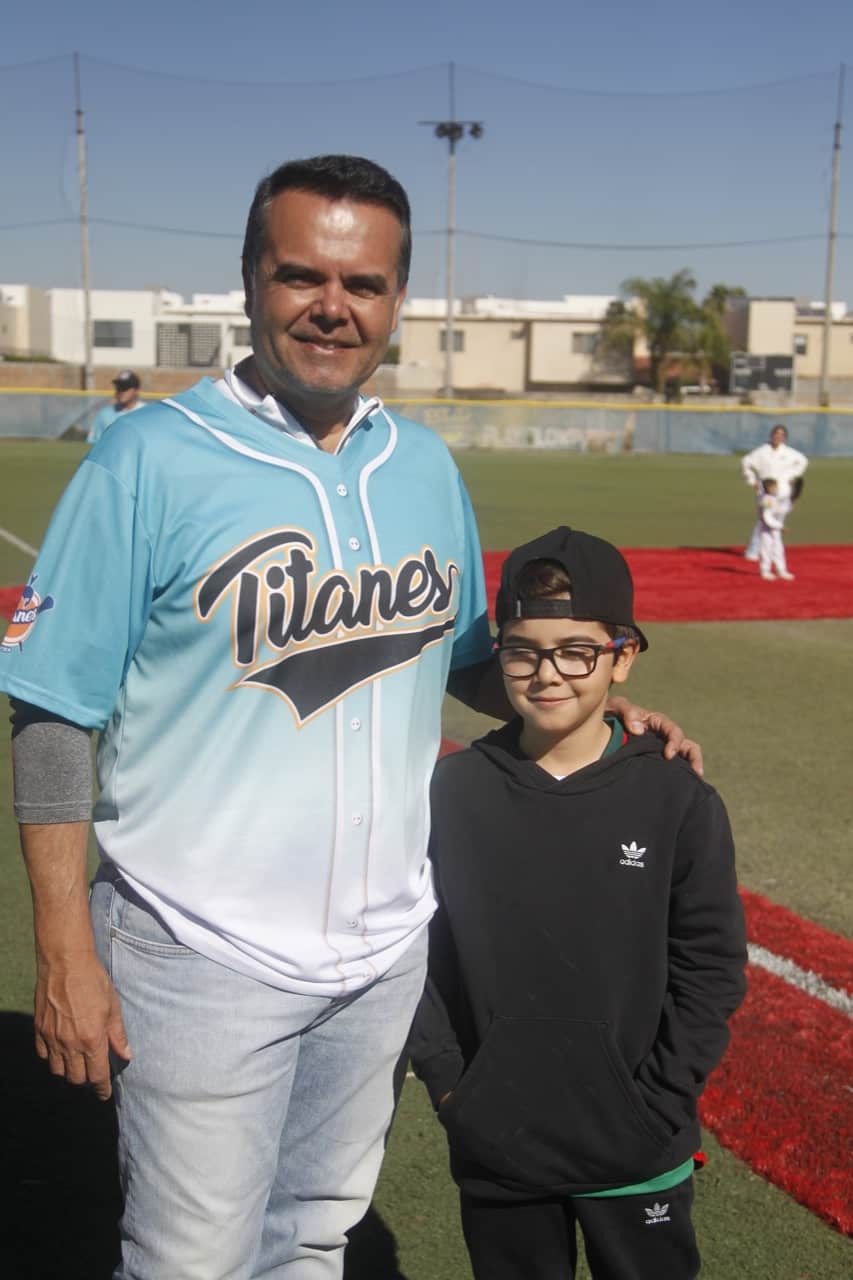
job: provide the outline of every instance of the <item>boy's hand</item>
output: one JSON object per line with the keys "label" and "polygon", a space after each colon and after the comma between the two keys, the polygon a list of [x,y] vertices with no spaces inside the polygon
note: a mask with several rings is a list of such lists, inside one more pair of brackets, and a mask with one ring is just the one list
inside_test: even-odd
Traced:
{"label": "boy's hand", "polygon": [[607,709],[617,716],[628,733],[639,735],[648,730],[665,739],[664,758],[671,759],[678,755],[684,757],[699,777],[704,775],[702,752],[699,744],[687,738],[680,726],[663,713],[648,710],[630,702],[626,698],[615,696],[608,700]]}

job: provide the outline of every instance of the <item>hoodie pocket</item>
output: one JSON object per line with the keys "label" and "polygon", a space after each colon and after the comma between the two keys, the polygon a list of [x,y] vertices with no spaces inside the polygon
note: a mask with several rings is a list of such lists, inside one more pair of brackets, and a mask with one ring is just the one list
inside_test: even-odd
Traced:
{"label": "hoodie pocket", "polygon": [[540,1189],[637,1181],[652,1172],[672,1136],[645,1105],[607,1023],[556,1019],[498,1018],[493,1022],[479,1050],[439,1114],[455,1152],[501,1178]]}

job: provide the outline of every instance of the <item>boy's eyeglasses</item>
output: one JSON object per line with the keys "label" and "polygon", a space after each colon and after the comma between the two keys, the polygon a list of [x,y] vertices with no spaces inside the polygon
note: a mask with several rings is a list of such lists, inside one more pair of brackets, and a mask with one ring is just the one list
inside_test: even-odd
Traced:
{"label": "boy's eyeglasses", "polygon": [[522,679],[537,676],[543,659],[548,658],[561,676],[569,678],[583,678],[593,674],[601,654],[617,652],[626,644],[626,637],[618,637],[606,644],[575,643],[549,648],[541,648],[506,645],[499,646],[496,651],[502,672],[511,679]]}

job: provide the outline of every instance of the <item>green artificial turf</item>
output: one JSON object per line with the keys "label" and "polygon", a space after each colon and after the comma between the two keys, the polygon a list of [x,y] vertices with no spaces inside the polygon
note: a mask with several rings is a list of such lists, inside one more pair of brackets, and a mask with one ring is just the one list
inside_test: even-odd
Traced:
{"label": "green artificial turf", "polygon": [[[626,455],[602,456],[521,451],[514,453],[458,452],[457,456],[477,516],[484,549],[506,550],[560,523],[601,535],[623,547],[707,546],[741,545],[747,540],[754,520],[754,496],[741,477],[739,459],[733,456],[701,455]],[[853,459],[815,459],[808,470],[803,496],[793,509],[785,534],[787,543],[849,543],[853,538],[850,497],[853,490]]]}
{"label": "green artificial turf", "polygon": [[[746,885],[835,931],[853,935],[849,885],[849,849],[853,840],[853,817],[849,801],[849,666],[853,621],[650,624],[650,651],[639,659],[625,691],[637,700],[671,713],[705,748],[708,777],[723,793],[735,830],[741,879]],[[746,540],[754,510],[735,457],[631,456],[611,457],[530,453],[495,455],[469,453],[458,456],[479,517],[484,547],[503,550],[559,522],[590,529],[625,546],[730,545]],[[457,1223],[455,1194],[447,1176],[444,1140],[418,1083],[409,1081],[404,1091],[373,1213],[353,1251],[355,1280],[469,1280]],[[696,1220],[710,1280],[839,1280],[853,1272],[850,1244],[705,1137],[713,1161],[698,1179]],[[72,443],[0,442],[0,526],[37,547],[52,507],[86,448]],[[11,813],[9,755],[0,748],[0,1009],[30,1011],[33,970],[29,899]],[[808,472],[805,494],[791,517],[789,542],[853,542],[849,496],[853,482],[853,460],[814,461]],[[488,724],[447,699],[444,730],[459,741],[468,741]],[[0,585],[24,581],[32,558],[0,539]]]}

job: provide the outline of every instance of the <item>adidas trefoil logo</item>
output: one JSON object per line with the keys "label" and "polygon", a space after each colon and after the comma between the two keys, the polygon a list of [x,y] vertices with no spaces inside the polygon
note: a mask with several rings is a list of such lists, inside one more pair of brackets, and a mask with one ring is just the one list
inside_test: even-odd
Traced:
{"label": "adidas trefoil logo", "polygon": [[638,847],[636,841],[632,840],[630,845],[621,844],[621,848],[623,856],[620,860],[620,865],[627,866],[645,868],[645,863],[641,860],[646,851],[646,847]]}
{"label": "adidas trefoil logo", "polygon": [[646,1221],[645,1225],[650,1225],[672,1221],[668,1215],[669,1204],[667,1203],[662,1205],[657,1202],[650,1208],[645,1206]]}

